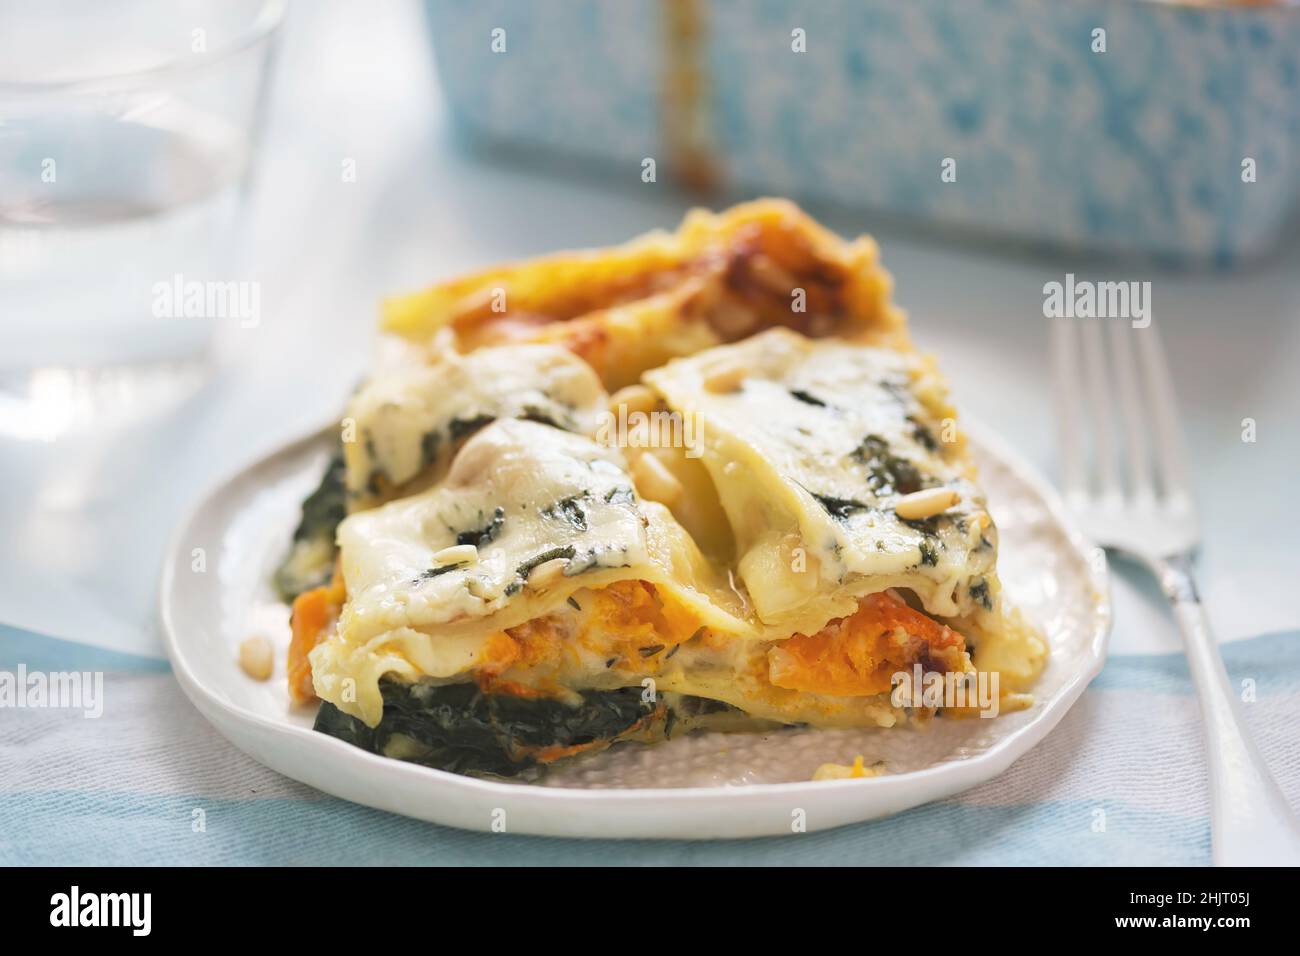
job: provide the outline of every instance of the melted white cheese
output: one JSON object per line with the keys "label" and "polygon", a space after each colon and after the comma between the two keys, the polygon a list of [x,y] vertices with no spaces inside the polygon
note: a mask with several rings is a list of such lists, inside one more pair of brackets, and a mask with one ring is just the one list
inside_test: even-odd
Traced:
{"label": "melted white cheese", "polygon": [[[774,329],[733,345],[718,347],[645,374],[645,379],[677,412],[698,417],[708,467],[738,543],[738,570],[763,622],[808,628],[846,611],[858,595],[891,587],[912,587],[931,614],[955,617],[981,604],[981,582],[994,571],[997,543],[982,496],[968,476],[968,466],[955,445],[945,454],[941,436],[953,429],[943,420],[942,387],[929,364],[908,353],[829,340],[810,340],[786,329]],[[906,491],[943,485],[958,492],[959,504],[929,522],[907,522],[895,515],[894,506]]]}
{"label": "melted white cheese", "polygon": [[[374,724],[382,709],[377,680],[389,671],[409,679],[456,676],[478,665],[485,641],[494,633],[561,609],[572,592],[628,579],[645,580],[669,589],[707,624],[725,631],[746,632],[750,627],[732,612],[717,576],[666,508],[640,500],[618,450],[540,423],[502,419],[484,428],[461,449],[444,481],[428,491],[350,516],[338,528],[341,568],[348,596],[337,632],[311,652],[317,695]],[[443,563],[438,552],[475,543],[477,559]],[[531,573],[535,567],[558,564],[563,569],[542,581]]]}
{"label": "melted white cheese", "polygon": [[[566,558],[565,577],[601,570],[643,565],[648,561],[645,523],[629,476],[624,471],[617,451],[545,425],[504,419],[476,434],[458,455],[444,483],[430,491],[350,516],[338,529],[349,601],[343,622],[344,630],[363,636],[401,626],[420,627],[491,615],[524,589],[531,567],[556,558]],[[434,554],[453,545],[477,544],[477,561],[444,565],[434,561]]]}
{"label": "melted white cheese", "polygon": [[[1041,664],[1042,642],[1012,641],[1002,615],[995,566],[997,539],[959,441],[944,443],[952,425],[942,383],[930,363],[912,354],[773,330],[734,345],[721,346],[645,374],[645,379],[675,412],[695,417],[703,447],[701,482],[711,481],[735,543],[735,561],[710,562],[668,508],[640,497],[624,453],[579,434],[513,417],[520,394],[488,383],[541,379],[530,399],[557,400],[594,429],[605,395],[558,356],[525,372],[520,348],[486,349],[483,373],[468,381],[469,358],[449,361],[465,391],[440,391],[431,376],[409,392],[427,403],[366,419],[406,451],[377,457],[393,469],[429,420],[444,421],[495,398],[496,418],[463,443],[439,485],[349,518],[339,528],[341,567],[349,598],[336,632],[310,653],[317,694],[373,726],[382,714],[380,678],[465,680],[486,663],[489,640],[503,630],[548,616],[566,636],[580,633],[586,598],[568,605],[575,593],[629,580],[645,580],[686,607],[714,636],[687,643],[655,673],[659,688],[729,701],[756,715],[826,724],[891,723],[895,715],[887,700],[775,692],[766,680],[766,649],[796,632],[815,633],[831,619],[853,613],[862,595],[894,587],[912,589],[931,615],[961,622],[989,660],[1005,667],[1024,661],[1028,680]],[[549,662],[560,687],[620,686],[599,647],[570,639],[559,663]],[[941,517],[920,523],[899,520],[893,506],[917,484],[955,489],[960,501]],[[719,376],[736,386],[716,390]]]}
{"label": "melted white cheese", "polygon": [[598,377],[587,364],[564,348],[548,345],[515,345],[484,349],[465,356],[447,350],[435,364],[395,363],[367,381],[351,400],[346,415],[354,440],[344,442],[348,489],[355,500],[367,501],[421,477],[427,482],[442,476],[457,446],[468,436],[497,418],[531,419],[581,434],[593,434],[607,397]]}

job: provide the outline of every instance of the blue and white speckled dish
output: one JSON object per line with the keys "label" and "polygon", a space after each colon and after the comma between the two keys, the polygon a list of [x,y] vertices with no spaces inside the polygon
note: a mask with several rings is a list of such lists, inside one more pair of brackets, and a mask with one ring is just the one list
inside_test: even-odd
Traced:
{"label": "blue and white speckled dish", "polygon": [[[701,55],[714,153],[728,182],[742,193],[769,193],[887,212],[958,229],[1072,248],[1150,255],[1174,263],[1228,266],[1269,249],[1300,205],[1300,8],[1203,6],[1128,0],[697,0],[707,25]],[[458,125],[479,141],[619,162],[638,183],[643,157],[664,157],[661,129],[666,0],[526,4],[500,0],[427,0],[440,78]],[[956,160],[956,182],[940,182],[943,159]],[[805,31],[806,53],[792,52],[794,29]],[[504,29],[505,53],[492,52],[491,36]],[[1093,52],[1096,29],[1105,30],[1106,52]],[[1254,160],[1255,182],[1243,182],[1243,161]]]}
{"label": "blue and white speckled dish", "polygon": [[[179,529],[165,560],[160,595],[165,645],[180,685],[201,713],[241,750],[281,773],[348,800],[429,821],[470,829],[561,836],[608,837],[722,838],[788,834],[796,824],[812,831],[880,817],[960,792],[1001,773],[1049,733],[1103,667],[1111,618],[1105,558],[1072,529],[1054,492],[1022,461],[980,430],[972,431],[972,449],[1000,536],[999,574],[1009,597],[1042,628],[1052,645],[1049,663],[1034,689],[1034,705],[993,719],[935,720],[926,727],[889,730],[790,730],[761,734],[699,734],[650,746],[624,745],[553,769],[539,784],[475,779],[378,756],[312,730],[313,709],[290,707],[283,670],[289,640],[288,609],[271,593],[270,578],[288,543],[303,497],[315,486],[337,436],[336,424],[247,468],[216,488]],[[251,680],[238,666],[238,645],[251,634],[266,634],[276,645],[276,673],[267,683]],[[870,763],[884,761],[884,776],[812,783],[811,775],[822,762],[851,763],[859,753]],[[195,548],[207,554],[204,573],[193,570]]]}

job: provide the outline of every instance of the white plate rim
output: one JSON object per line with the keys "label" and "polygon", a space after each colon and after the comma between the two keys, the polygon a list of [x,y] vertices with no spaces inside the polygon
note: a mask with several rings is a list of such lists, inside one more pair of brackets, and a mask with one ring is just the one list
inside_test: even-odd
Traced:
{"label": "white plate rim", "polygon": [[[481,821],[452,820],[447,808],[414,808],[398,794],[373,786],[387,780],[399,785],[442,790],[479,800],[483,806],[516,808],[510,832],[542,835],[617,838],[740,838],[791,833],[787,807],[804,807],[808,832],[879,817],[953,795],[999,775],[1051,732],[1104,667],[1113,617],[1108,569],[1104,555],[1079,530],[1053,486],[991,429],[965,418],[964,432],[1035,492],[1082,562],[1097,600],[1095,625],[1087,641],[1087,667],[1074,672],[1036,717],[974,756],[903,773],[872,778],[680,788],[588,788],[542,787],[470,777],[376,755],[311,729],[283,723],[224,700],[205,686],[188,661],[178,633],[173,597],[176,569],[189,528],[196,524],[214,499],[244,475],[282,457],[291,457],[337,429],[336,420],[282,445],[213,482],[177,526],[165,551],[159,591],[159,612],[166,652],[182,690],[203,716],[236,747],[279,772],[340,798],[429,821],[475,830],[492,830],[494,820],[485,814]],[[305,758],[315,755],[356,768],[357,779],[330,776],[307,759],[267,759],[261,742],[269,736],[293,743]],[[875,789],[877,812],[829,812],[851,794],[868,787]],[[740,802],[782,812],[756,820],[738,812]],[[705,808],[709,810],[676,826],[673,819]],[[566,823],[564,810],[584,815]]]}

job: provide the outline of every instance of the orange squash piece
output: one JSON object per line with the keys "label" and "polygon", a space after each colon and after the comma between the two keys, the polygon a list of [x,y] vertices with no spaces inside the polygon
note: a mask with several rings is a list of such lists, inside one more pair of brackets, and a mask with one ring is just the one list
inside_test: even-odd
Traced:
{"label": "orange squash piece", "polygon": [[288,689],[291,700],[296,704],[304,704],[316,699],[313,683],[311,666],[308,653],[326,637],[338,618],[346,597],[345,587],[337,566],[330,584],[301,593],[293,603],[291,614],[292,635],[288,655]]}
{"label": "orange squash piece", "polygon": [[920,662],[927,670],[960,671],[968,669],[964,664],[964,638],[957,632],[923,614],[885,591],[865,597],[854,614],[831,622],[814,635],[797,634],[768,651],[769,679],[773,685],[792,690],[838,696],[869,696],[891,691],[893,675]]}

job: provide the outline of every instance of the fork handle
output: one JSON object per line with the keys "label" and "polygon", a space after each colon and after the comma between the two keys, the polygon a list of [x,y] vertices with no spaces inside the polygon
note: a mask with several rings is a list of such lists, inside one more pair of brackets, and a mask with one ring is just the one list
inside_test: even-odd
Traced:
{"label": "fork handle", "polygon": [[1198,596],[1188,557],[1182,556],[1155,562],[1161,585],[1172,604],[1184,638],[1191,675],[1196,689],[1206,740],[1211,798],[1212,858],[1215,865],[1300,865],[1300,824],[1246,731],[1233,689]]}

